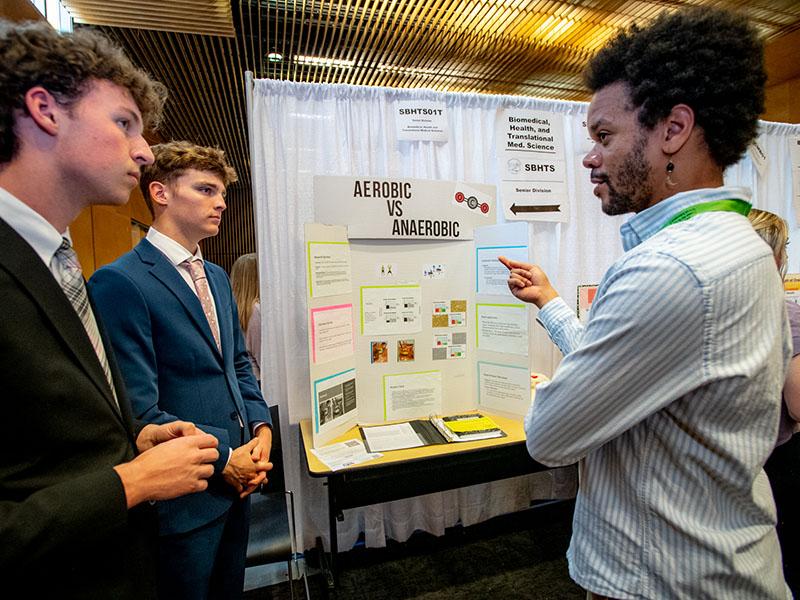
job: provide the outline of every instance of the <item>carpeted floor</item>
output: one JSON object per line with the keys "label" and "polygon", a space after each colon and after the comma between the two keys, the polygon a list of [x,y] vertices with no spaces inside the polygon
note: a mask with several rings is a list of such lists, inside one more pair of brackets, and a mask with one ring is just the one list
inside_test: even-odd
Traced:
{"label": "carpeted floor", "polygon": [[[391,542],[383,549],[356,548],[339,556],[340,580],[336,591],[329,593],[321,575],[309,577],[310,596],[313,600],[328,598],[336,600],[430,600],[459,599],[481,600],[522,599],[582,600],[586,594],[569,579],[565,555],[569,540],[573,502],[561,502],[537,507],[526,512],[501,517],[468,528],[458,527],[450,529],[445,536],[437,537],[419,532],[404,544]],[[289,600],[288,583],[247,592],[245,600]],[[308,561],[313,564],[314,557],[309,555]]]}

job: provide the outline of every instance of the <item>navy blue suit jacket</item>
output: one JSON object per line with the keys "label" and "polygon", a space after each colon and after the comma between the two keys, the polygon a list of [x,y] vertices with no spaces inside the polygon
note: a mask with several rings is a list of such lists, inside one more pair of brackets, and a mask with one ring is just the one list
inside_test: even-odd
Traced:
{"label": "navy blue suit jacket", "polygon": [[227,275],[219,266],[205,261],[206,275],[217,311],[222,351],[220,355],[198,297],[163,253],[145,239],[130,252],[95,273],[88,284],[92,298],[107,327],[135,414],[144,421],[160,424],[181,419],[191,421],[218,439],[220,456],[207,491],[158,503],[161,534],[184,533],[204,525],[224,514],[238,497],[234,489],[223,481],[221,473],[228,459],[230,448],[236,448],[251,439],[251,426],[260,422],[271,423],[268,410],[254,378],[238,320],[238,313]]}

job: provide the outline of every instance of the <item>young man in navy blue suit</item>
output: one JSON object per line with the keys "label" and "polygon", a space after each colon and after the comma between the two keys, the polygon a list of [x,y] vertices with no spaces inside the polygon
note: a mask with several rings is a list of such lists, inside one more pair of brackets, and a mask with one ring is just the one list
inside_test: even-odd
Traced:
{"label": "young man in navy blue suit", "polygon": [[236,598],[242,594],[248,529],[249,495],[266,478],[271,442],[271,424],[268,410],[252,373],[228,277],[219,266],[203,261],[199,242],[218,233],[227,185],[237,180],[222,151],[185,142],[172,142],[152,147],[155,161],[143,170],[140,186],[155,218],[146,238],[133,250],[95,273],[89,285],[92,296],[106,322],[135,414],[147,422],[162,424],[190,418],[204,431],[217,437],[220,456],[206,492],[159,504],[160,544],[159,594],[170,599]]}

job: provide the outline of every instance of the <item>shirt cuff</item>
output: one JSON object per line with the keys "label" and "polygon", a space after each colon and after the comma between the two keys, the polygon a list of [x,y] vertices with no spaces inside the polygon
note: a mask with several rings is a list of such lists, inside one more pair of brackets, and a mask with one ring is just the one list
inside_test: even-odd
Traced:
{"label": "shirt cuff", "polygon": [[569,319],[575,316],[571,309],[567,305],[560,295],[545,304],[539,311],[537,316],[537,320],[546,330],[556,329],[564,324]]}
{"label": "shirt cuff", "polygon": [[272,425],[266,422],[256,422],[251,424],[251,431],[254,438],[257,435],[258,431],[261,426],[266,426],[272,429]]}
{"label": "shirt cuff", "polygon": [[546,330],[550,338],[558,347],[564,356],[572,351],[582,334],[583,327],[578,320],[576,315],[560,296],[550,301],[541,308],[537,316],[537,320]]}

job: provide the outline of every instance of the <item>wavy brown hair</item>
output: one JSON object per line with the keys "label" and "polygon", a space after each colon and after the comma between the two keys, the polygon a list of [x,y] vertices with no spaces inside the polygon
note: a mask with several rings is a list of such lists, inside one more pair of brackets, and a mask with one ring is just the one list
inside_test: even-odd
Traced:
{"label": "wavy brown hair", "polygon": [[14,24],[0,19],[0,165],[10,162],[18,152],[19,140],[14,130],[15,121],[20,111],[26,111],[25,95],[32,87],[41,86],[48,90],[62,106],[71,107],[87,93],[95,81],[109,81],[128,90],[140,111],[147,131],[156,128],[161,120],[167,89],[142,70],[134,66],[121,49],[101,34],[85,29],[63,34],[55,31],[47,22]]}
{"label": "wavy brown hair", "polygon": [[151,214],[154,214],[152,201],[149,191],[150,182],[157,181],[166,185],[177,179],[189,169],[211,172],[219,176],[225,187],[239,180],[236,171],[227,161],[224,151],[218,148],[200,146],[187,141],[173,141],[156,145],[151,147],[154,157],[154,163],[143,167],[141,171],[140,188]]}

